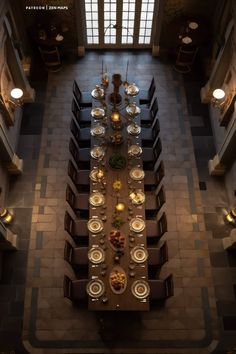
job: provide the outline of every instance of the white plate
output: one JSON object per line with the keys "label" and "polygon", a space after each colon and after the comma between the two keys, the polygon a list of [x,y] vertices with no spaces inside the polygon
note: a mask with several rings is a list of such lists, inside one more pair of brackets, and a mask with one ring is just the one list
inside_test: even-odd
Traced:
{"label": "white plate", "polygon": [[96,99],[100,99],[104,97],[104,90],[100,88],[96,88],[94,89],[93,89],[91,93],[92,97]]}
{"label": "white plate", "polygon": [[150,289],[149,285],[146,281],[142,280],[136,280],[132,285],[131,290],[134,296],[139,299],[143,299],[147,297],[148,297],[149,293],[150,293]]}
{"label": "white plate", "polygon": [[104,109],[97,107],[96,107],[91,110],[91,114],[93,118],[98,119],[103,118],[105,116],[105,112]]}
{"label": "white plate", "polygon": [[98,219],[99,218],[93,219],[93,218],[88,221],[87,226],[89,231],[96,234],[97,233],[98,233],[103,230],[103,224],[102,220]]}
{"label": "white plate", "polygon": [[128,149],[128,153],[130,156],[137,157],[141,155],[142,153],[142,148],[138,145],[135,144],[131,145]]}
{"label": "white plate", "polygon": [[100,297],[104,294],[105,290],[105,286],[103,282],[99,279],[93,279],[95,280],[91,280],[87,285],[87,288],[86,288],[88,295],[89,295],[94,298],[96,298]]}
{"label": "white plate", "polygon": [[144,230],[145,228],[145,221],[140,218],[135,218],[131,219],[131,220],[129,224],[130,230],[136,232],[140,232]]}
{"label": "white plate", "polygon": [[135,136],[139,135],[141,131],[141,127],[138,125],[133,123],[129,125],[128,124],[127,131],[130,135],[134,135]]}
{"label": "white plate", "polygon": [[99,247],[93,247],[95,248],[91,248],[88,253],[88,259],[94,264],[100,264],[100,263],[104,262],[105,258],[105,253],[103,249]]}
{"label": "white plate", "polygon": [[102,147],[98,146],[97,146],[93,148],[92,148],[90,152],[91,157],[95,159],[99,159],[103,157],[105,153],[104,149]]}
{"label": "white plate", "polygon": [[94,136],[104,136],[105,132],[105,127],[104,127],[100,125],[96,126],[91,129],[91,135]]}
{"label": "white plate", "polygon": [[139,93],[139,89],[134,83],[130,85],[129,85],[126,90],[127,95],[135,97],[133,96],[135,96]]}
{"label": "white plate", "polygon": [[135,205],[140,205],[144,203],[145,199],[145,195],[142,191],[133,192],[135,193],[135,196],[131,198],[132,204]]}
{"label": "white plate", "polygon": [[137,263],[142,263],[146,261],[148,257],[148,255],[147,251],[144,247],[140,246],[137,246],[133,248],[130,253],[131,257],[132,260]]}
{"label": "white plate", "polygon": [[136,104],[132,103],[128,105],[127,104],[126,111],[130,116],[138,116],[136,115],[140,114],[141,110],[140,107],[136,106]]}
{"label": "white plate", "polygon": [[96,192],[91,194],[90,193],[89,201],[91,205],[96,206],[100,206],[104,204],[105,203],[105,199],[104,195],[98,192]]}
{"label": "white plate", "polygon": [[145,177],[145,173],[142,169],[135,167],[130,170],[130,175],[131,179],[139,181],[143,179]]}

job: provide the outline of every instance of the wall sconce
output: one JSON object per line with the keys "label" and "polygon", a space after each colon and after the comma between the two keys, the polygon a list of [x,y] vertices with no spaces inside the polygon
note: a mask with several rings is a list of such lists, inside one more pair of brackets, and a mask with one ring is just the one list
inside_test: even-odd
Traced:
{"label": "wall sconce", "polygon": [[225,216],[225,219],[230,223],[235,225],[236,223],[236,208],[232,208],[228,213],[228,211],[224,209],[223,212]]}
{"label": "wall sconce", "polygon": [[23,93],[22,89],[18,88],[15,88],[11,90],[10,95],[10,99],[8,99],[9,102],[15,106],[20,106],[24,103],[21,101],[22,95],[23,97]]}
{"label": "wall sconce", "polygon": [[6,225],[11,223],[13,219],[13,214],[9,212],[9,210],[5,208],[4,208],[0,210],[0,218],[5,225],[6,223]]}
{"label": "wall sconce", "polygon": [[212,102],[213,106],[220,108],[225,102],[226,100],[226,95],[224,90],[222,89],[215,89],[212,94],[213,98],[212,97]]}

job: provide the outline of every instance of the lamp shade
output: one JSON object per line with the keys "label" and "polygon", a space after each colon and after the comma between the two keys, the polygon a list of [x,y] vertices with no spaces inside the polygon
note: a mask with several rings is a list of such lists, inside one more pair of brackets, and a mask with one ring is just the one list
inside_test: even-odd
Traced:
{"label": "lamp shade", "polygon": [[16,99],[20,99],[23,95],[23,91],[19,88],[15,88],[11,90],[10,94],[12,98]]}
{"label": "lamp shade", "polygon": [[213,92],[213,97],[218,100],[223,100],[225,98],[225,94],[224,90],[220,89],[215,89]]}

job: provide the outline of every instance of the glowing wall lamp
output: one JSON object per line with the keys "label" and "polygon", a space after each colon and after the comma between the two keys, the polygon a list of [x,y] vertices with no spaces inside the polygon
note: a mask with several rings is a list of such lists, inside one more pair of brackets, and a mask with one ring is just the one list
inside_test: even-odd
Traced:
{"label": "glowing wall lamp", "polygon": [[212,100],[213,105],[217,107],[220,107],[225,103],[226,97],[225,91],[222,89],[218,89],[220,88],[216,89],[215,89],[212,94],[213,97]]}
{"label": "glowing wall lamp", "polygon": [[12,89],[10,93],[10,97],[9,102],[10,102],[15,106],[20,106],[24,103],[21,101],[22,95],[23,97],[23,93],[22,89],[18,88],[13,88],[15,89]]}

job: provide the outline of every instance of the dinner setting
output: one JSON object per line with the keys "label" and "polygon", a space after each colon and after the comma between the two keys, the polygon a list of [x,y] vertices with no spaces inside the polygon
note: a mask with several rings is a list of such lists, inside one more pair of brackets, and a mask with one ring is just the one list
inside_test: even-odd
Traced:
{"label": "dinner setting", "polygon": [[[163,301],[173,295],[173,278],[172,274],[161,280],[158,275],[161,267],[168,260],[167,242],[160,240],[167,230],[167,217],[162,208],[165,203],[165,192],[163,183],[164,171],[164,164],[161,158],[161,139],[159,135],[160,127],[157,115],[158,111],[157,99],[154,94],[156,86],[153,78],[147,91],[140,89],[137,82],[128,83],[127,71],[125,81],[119,73],[111,74],[111,83],[109,72],[102,72],[101,83],[99,79],[91,92],[82,92],[75,80],[73,86],[71,137],[69,147],[71,155],[68,166],[68,173],[71,183],[67,185],[66,200],[76,215],[76,219],[68,209],[65,214],[65,229],[71,237],[71,242],[66,241],[64,258],[75,270],[76,280],[64,275],[64,296],[76,303],[86,301],[89,311],[149,311],[153,302]],[[74,255],[84,249],[84,256],[80,259]],[[67,253],[69,243],[71,252]],[[80,191],[77,186],[82,183]]]}

